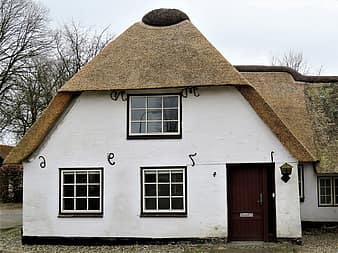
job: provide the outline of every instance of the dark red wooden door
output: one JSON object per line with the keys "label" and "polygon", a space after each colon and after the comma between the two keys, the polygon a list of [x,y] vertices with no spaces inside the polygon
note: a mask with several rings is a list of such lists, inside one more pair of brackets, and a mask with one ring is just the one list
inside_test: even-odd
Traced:
{"label": "dark red wooden door", "polygon": [[229,212],[228,210],[229,220],[229,239],[233,241],[238,240],[245,241],[252,240],[267,241],[268,237],[267,230],[267,203],[266,199],[267,195],[267,175],[265,167],[250,164],[252,165],[238,164],[240,165],[228,165],[228,204]]}

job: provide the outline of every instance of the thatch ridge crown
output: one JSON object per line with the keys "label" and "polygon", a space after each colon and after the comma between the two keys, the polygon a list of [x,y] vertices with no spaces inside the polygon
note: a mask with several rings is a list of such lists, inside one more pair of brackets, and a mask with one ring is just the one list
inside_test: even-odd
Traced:
{"label": "thatch ridge crown", "polygon": [[188,16],[183,12],[177,9],[173,9],[159,8],[161,9],[156,9],[149,12],[143,16],[142,21],[144,24],[152,26],[161,26],[159,27],[174,25],[186,20],[190,20]]}

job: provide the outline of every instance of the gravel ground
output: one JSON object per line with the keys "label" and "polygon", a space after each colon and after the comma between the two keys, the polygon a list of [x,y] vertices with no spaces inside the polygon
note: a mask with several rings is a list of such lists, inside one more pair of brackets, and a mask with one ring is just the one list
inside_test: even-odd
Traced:
{"label": "gravel ground", "polygon": [[236,243],[232,243],[224,244],[219,242],[215,243],[199,244],[179,243],[164,245],[139,245],[117,246],[75,246],[53,245],[21,245],[20,228],[14,228],[7,230],[0,230],[0,253],[37,252],[49,252],[47,253],[70,252],[102,253],[109,252],[138,252],[143,253],[147,252],[151,253],[166,252],[203,253],[201,252],[222,253],[243,253],[247,252],[254,253],[284,253],[288,252],[303,253],[338,253],[338,236],[337,231],[333,231],[311,230],[304,232],[303,238],[304,246],[297,246],[286,243],[254,243],[250,244]]}

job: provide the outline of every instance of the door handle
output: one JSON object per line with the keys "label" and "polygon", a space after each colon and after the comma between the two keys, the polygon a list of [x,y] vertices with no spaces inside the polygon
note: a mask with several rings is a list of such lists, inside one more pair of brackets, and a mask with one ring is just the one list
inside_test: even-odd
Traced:
{"label": "door handle", "polygon": [[256,201],[257,204],[258,202],[261,207],[263,204],[263,195],[261,192],[259,195],[259,200]]}

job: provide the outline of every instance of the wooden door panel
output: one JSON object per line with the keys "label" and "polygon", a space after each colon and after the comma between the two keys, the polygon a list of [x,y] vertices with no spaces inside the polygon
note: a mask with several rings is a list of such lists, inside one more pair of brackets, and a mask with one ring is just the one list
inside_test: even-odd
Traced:
{"label": "wooden door panel", "polygon": [[266,178],[264,174],[265,172],[264,168],[259,166],[245,165],[241,164],[236,166],[228,166],[228,191],[229,201],[228,205],[229,211],[229,240],[265,240],[265,229],[264,204],[264,198],[267,193],[265,188],[266,184],[264,181]]}

